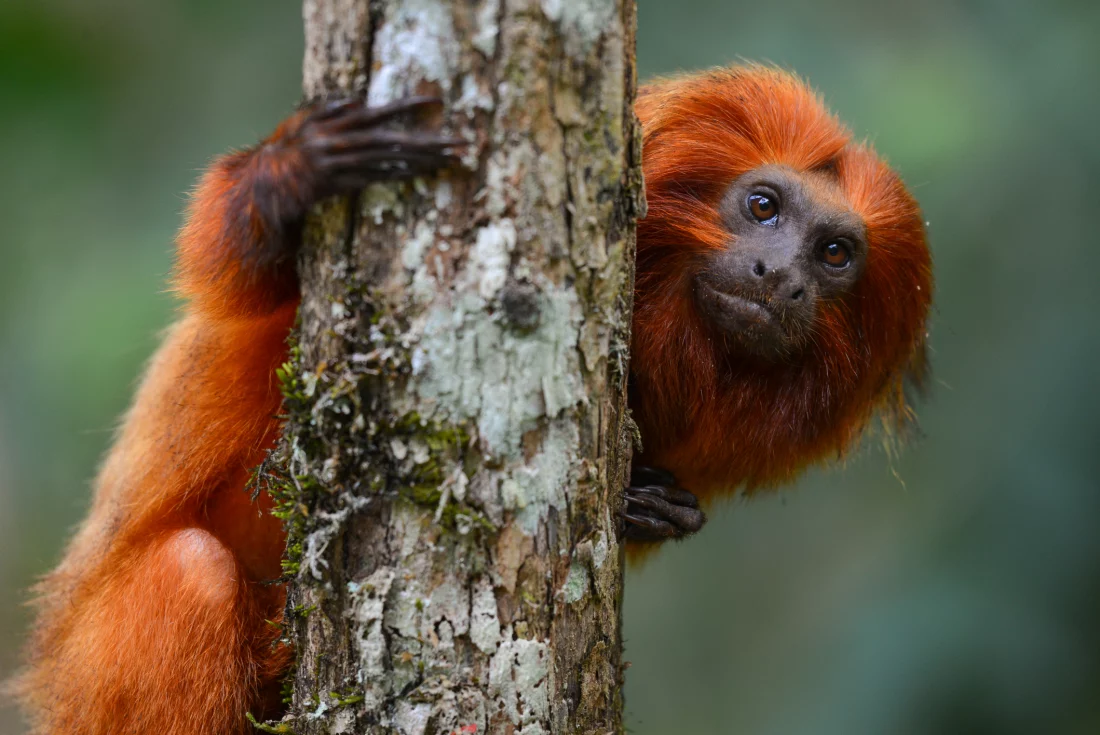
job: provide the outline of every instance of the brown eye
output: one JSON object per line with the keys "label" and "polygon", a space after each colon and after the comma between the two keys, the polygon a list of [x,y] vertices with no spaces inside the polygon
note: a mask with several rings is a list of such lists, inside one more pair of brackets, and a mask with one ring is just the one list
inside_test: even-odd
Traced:
{"label": "brown eye", "polygon": [[748,199],[748,203],[751,214],[758,222],[765,223],[769,223],[774,221],[778,214],[778,207],[776,202],[769,196],[762,194],[752,194]]}
{"label": "brown eye", "polygon": [[844,268],[850,263],[851,255],[849,248],[843,244],[835,241],[826,244],[823,248],[821,254],[821,259],[825,264],[834,268]]}

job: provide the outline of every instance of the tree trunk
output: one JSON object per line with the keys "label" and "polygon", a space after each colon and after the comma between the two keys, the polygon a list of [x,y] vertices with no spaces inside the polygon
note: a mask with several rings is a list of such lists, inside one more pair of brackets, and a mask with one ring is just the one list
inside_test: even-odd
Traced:
{"label": "tree trunk", "polygon": [[445,129],[473,142],[459,167],[430,180],[372,186],[357,201],[328,204],[310,223],[301,265],[303,294],[299,346],[282,376],[287,397],[287,451],[293,480],[281,495],[291,534],[286,564],[293,577],[286,624],[298,657],[290,717],[278,727],[298,733],[614,733],[622,731],[620,616],[622,559],[616,514],[633,436],[625,402],[636,217],[642,205],[639,141],[634,116],[634,1],[624,0],[305,0],[305,96],[359,93],[373,106],[418,92],[443,96]]}

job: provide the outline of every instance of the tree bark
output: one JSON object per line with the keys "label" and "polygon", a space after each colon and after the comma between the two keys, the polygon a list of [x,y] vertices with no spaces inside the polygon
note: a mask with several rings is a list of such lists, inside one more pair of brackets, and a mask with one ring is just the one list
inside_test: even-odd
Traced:
{"label": "tree bark", "polygon": [[626,397],[635,218],[642,206],[640,146],[632,105],[634,92],[634,0],[304,0],[306,98],[354,93],[377,105],[415,93],[442,96],[444,128],[472,142],[461,166],[436,178],[371,187],[355,200],[328,204],[309,223],[301,267],[303,296],[298,347],[284,373],[290,477],[280,496],[290,531],[286,568],[293,575],[285,625],[298,655],[290,715],[278,728],[299,733],[613,733],[622,731],[620,612],[623,558],[616,513],[633,440]]}

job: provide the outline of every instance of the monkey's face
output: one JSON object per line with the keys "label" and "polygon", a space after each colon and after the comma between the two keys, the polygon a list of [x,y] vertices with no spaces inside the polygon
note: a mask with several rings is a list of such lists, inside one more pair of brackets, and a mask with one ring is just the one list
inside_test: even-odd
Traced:
{"label": "monkey's face", "polygon": [[757,356],[778,358],[795,354],[811,341],[821,302],[838,299],[852,290],[864,271],[868,251],[866,225],[847,201],[832,167],[806,173],[781,165],[762,165],[737,178],[724,193],[718,208],[721,225],[729,234],[725,247],[709,252],[694,281],[695,302],[710,325],[733,345]]}
{"label": "monkey's face", "polygon": [[898,175],[868,145],[857,143],[804,82],[781,71],[759,67],[719,69],[656,83],[642,90],[636,108],[643,125],[643,157],[648,215],[638,223],[631,366],[634,412],[646,442],[646,461],[672,469],[682,481],[755,487],[787,480],[805,464],[843,454],[876,413],[900,429],[912,415],[906,400],[906,384],[920,384],[925,372],[925,328],[932,288],[931,260],[919,207]]}

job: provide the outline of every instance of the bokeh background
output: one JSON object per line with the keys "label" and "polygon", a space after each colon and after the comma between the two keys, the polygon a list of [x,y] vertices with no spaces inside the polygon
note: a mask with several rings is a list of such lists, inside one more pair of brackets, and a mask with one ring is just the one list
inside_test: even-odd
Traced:
{"label": "bokeh background", "polygon": [[[640,0],[638,58],[641,77],[746,59],[776,62],[806,75],[858,134],[870,137],[913,186],[929,220],[938,278],[932,341],[937,379],[921,413],[925,436],[893,461],[872,443],[843,467],[810,474],[794,490],[720,508],[701,537],[669,549],[629,576],[625,610],[628,720],[633,734],[732,733],[740,735],[1092,735],[1100,732],[1100,243],[1100,4],[1090,0],[779,0]],[[0,629],[0,676],[11,671],[27,625],[23,589],[50,566],[87,503],[87,486],[140,369],[174,310],[162,286],[185,192],[210,156],[265,134],[298,100],[302,41],[298,2],[261,0],[4,0],[0,5]],[[0,733],[21,733],[23,726],[11,707],[0,710]]]}

